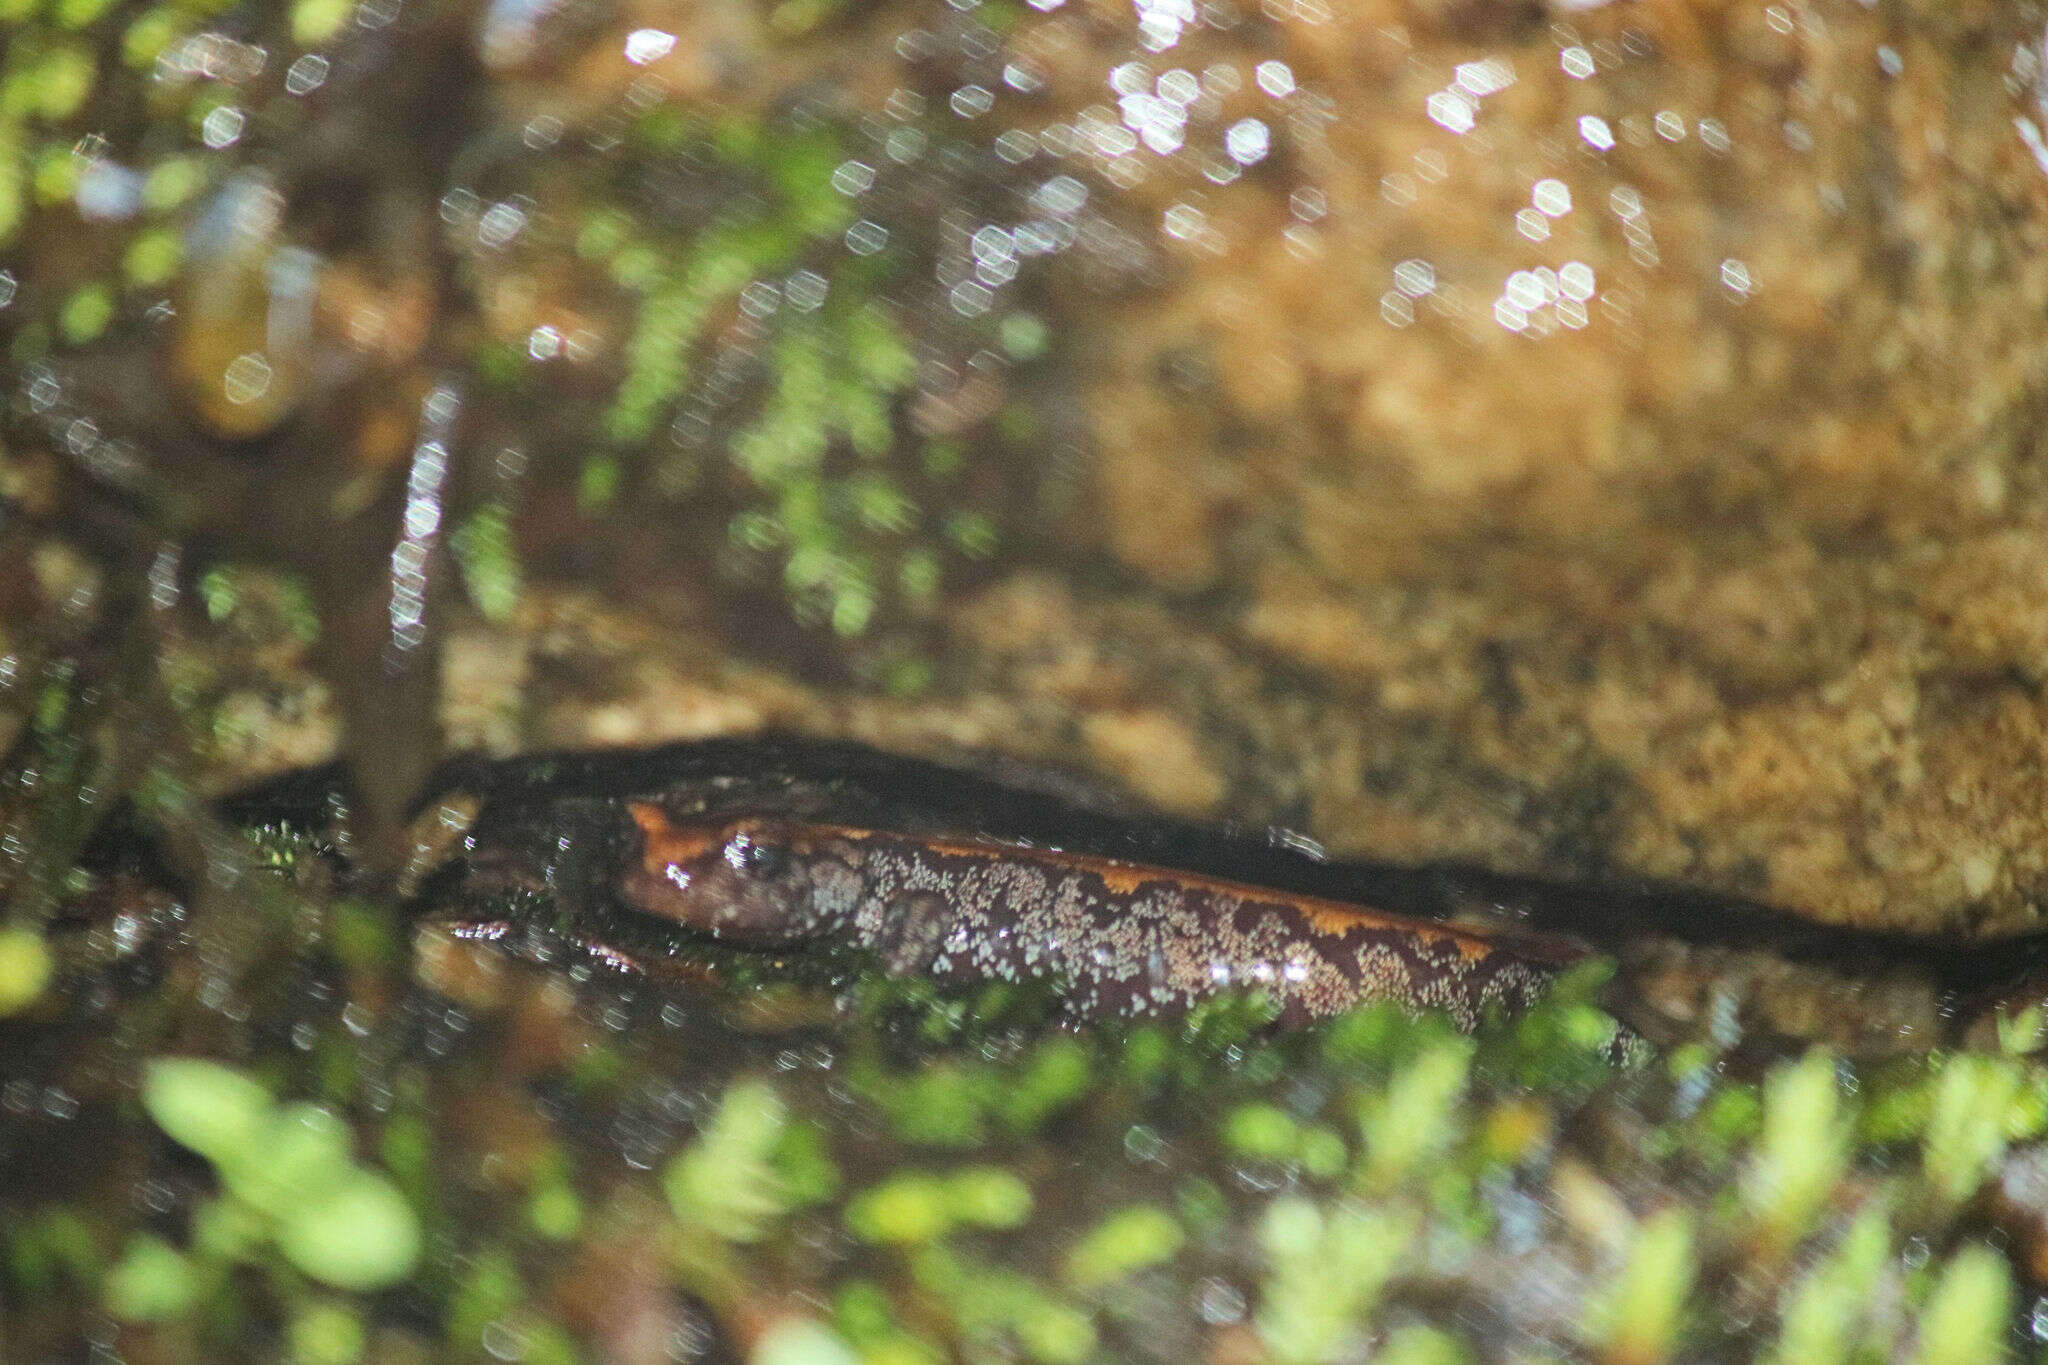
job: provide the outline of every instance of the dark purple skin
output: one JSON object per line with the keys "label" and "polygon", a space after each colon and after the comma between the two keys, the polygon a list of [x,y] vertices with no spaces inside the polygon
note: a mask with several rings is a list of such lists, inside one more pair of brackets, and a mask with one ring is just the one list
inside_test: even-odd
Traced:
{"label": "dark purple skin", "polygon": [[1085,1017],[1173,1012],[1225,990],[1258,990],[1279,1005],[1283,1022],[1298,1023],[1378,1000],[1444,1011],[1462,1027],[1473,1027],[1489,1007],[1522,1009],[1565,967],[1589,955],[1578,945],[1528,935],[1495,934],[1175,871],[1040,848],[879,832],[767,817],[680,823],[651,803],[631,804],[640,844],[619,888],[630,907],[738,945],[769,947],[833,941],[874,951],[890,973],[955,981],[1053,979],[1062,983],[1072,1012]]}

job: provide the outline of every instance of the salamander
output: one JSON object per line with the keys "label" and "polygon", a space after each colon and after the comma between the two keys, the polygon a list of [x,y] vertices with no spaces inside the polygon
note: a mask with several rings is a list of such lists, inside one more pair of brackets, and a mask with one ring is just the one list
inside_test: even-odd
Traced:
{"label": "salamander", "polygon": [[1167,1013],[1231,988],[1261,990],[1279,1006],[1283,1023],[1321,1018],[1376,999],[1441,1010],[1468,1029],[1491,1007],[1522,1008],[1563,968],[1590,955],[1580,944],[1530,933],[1495,933],[1195,874],[1037,846],[883,831],[783,817],[678,818],[651,801],[627,802],[633,825],[616,894],[633,910],[739,945],[775,948],[832,941],[874,951],[886,971],[954,981],[1043,977],[1061,981],[1071,1010],[1085,1016]]}

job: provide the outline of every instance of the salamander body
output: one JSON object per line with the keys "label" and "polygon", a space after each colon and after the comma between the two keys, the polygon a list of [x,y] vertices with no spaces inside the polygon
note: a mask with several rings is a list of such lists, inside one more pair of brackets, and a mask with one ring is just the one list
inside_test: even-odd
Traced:
{"label": "salamander body", "polygon": [[1050,978],[1062,981],[1073,1011],[1085,1015],[1166,1013],[1229,989],[1263,991],[1292,1023],[1330,1015],[1374,999],[1445,1011],[1463,1026],[1473,1026],[1489,1006],[1520,1008],[1588,950],[1565,941],[1520,934],[1496,934],[1187,873],[1026,845],[883,832],[767,816],[701,822],[675,819],[653,802],[629,803],[638,843],[618,890],[629,907],[738,944],[768,946],[834,941],[873,950],[890,972],[954,980]]}

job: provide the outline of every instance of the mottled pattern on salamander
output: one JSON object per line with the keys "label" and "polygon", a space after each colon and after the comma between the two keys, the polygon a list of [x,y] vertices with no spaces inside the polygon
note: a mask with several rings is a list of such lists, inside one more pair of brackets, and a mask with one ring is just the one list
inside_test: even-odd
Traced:
{"label": "mottled pattern on salamander", "polygon": [[1178,1009],[1226,989],[1262,989],[1292,1021],[1327,1016],[1373,999],[1442,1010],[1469,1028],[1489,1006],[1522,1007],[1563,967],[1586,955],[1577,946],[1525,935],[1496,935],[1195,875],[1045,849],[981,841],[957,841],[760,817],[703,824],[674,822],[657,805],[634,803],[639,847],[620,888],[631,907],[737,943],[769,945],[831,940],[874,950],[890,972],[957,980],[1052,978],[1065,982],[1070,1008],[1083,1015],[1141,1014]]}

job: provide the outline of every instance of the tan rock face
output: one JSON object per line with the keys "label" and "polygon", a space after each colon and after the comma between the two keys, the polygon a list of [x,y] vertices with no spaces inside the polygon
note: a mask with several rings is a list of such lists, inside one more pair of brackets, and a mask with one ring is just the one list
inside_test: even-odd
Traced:
{"label": "tan rock face", "polygon": [[1109,300],[1077,289],[1102,520],[1077,531],[1170,595],[1222,590],[1187,618],[1303,683],[1325,743],[1276,725],[1317,833],[1348,849],[1550,868],[1597,863],[1739,889],[1827,918],[2006,928],[2036,922],[2042,897],[2042,670],[2048,659],[2048,506],[2039,475],[2038,399],[2048,360],[2048,219],[2037,7],[1924,3],[1509,5],[1291,0],[1252,16],[1218,11],[1136,40],[1113,6],[1070,5],[1028,20],[1013,46],[1040,64],[1101,201],[1168,261],[1162,285]]}
{"label": "tan rock face", "polygon": [[[1048,299],[1086,407],[1090,493],[1053,546],[1117,560],[1124,579],[1039,566],[949,603],[936,693],[909,701],[833,695],[706,661],[701,682],[656,684],[684,665],[665,655],[602,712],[545,721],[546,742],[620,742],[675,733],[675,697],[738,698],[709,728],[797,727],[918,750],[989,746],[1092,767],[1171,810],[1299,825],[1342,852],[1574,875],[1615,869],[1740,891],[1819,917],[1963,932],[2027,927],[2048,903],[2048,499],[2037,432],[2048,359],[2048,178],[2039,5],[1618,0],[1603,4],[1290,0],[1204,6],[1069,0],[1026,9],[1007,34],[990,130],[1026,135],[1018,202],[1059,176],[1095,226],[1053,271]],[[841,42],[851,104],[886,102],[897,82],[946,93],[884,55],[899,32],[943,17],[916,5],[860,12]]]}
{"label": "tan rock face", "polygon": [[[685,525],[686,497],[602,530],[649,541],[632,574],[529,600],[513,623],[458,647],[443,721],[458,739],[509,749],[791,727],[930,753],[989,747],[1094,768],[1169,810],[1299,826],[1339,852],[1572,875],[1619,870],[1743,892],[1819,917],[1959,932],[2032,926],[2048,895],[2048,487],[2040,429],[2048,369],[2048,137],[2040,4],[1979,0],[1051,0],[851,5],[799,41],[778,40],[760,6],[641,0],[606,16],[559,91],[520,83],[541,48],[485,53],[505,106],[579,124],[623,99],[756,112],[792,104],[863,131],[868,161],[936,160],[862,213],[943,226],[901,286],[936,309],[983,226],[1042,242],[982,292],[1051,323],[1050,378],[974,351],[944,383],[930,354],[899,419],[951,437],[1026,393],[1064,422],[1044,458],[1084,464],[1085,497],[1037,500],[1027,549],[918,608],[924,682],[891,695],[870,672],[815,667],[829,637],[778,669],[769,631],[723,626],[710,570],[664,579],[664,521]],[[542,323],[603,353],[625,344],[637,296],[573,260],[570,233],[537,230],[517,252],[478,248],[466,281],[478,319],[514,342]],[[620,54],[640,26],[682,38],[645,71]],[[632,610],[668,593],[667,631]]]}

